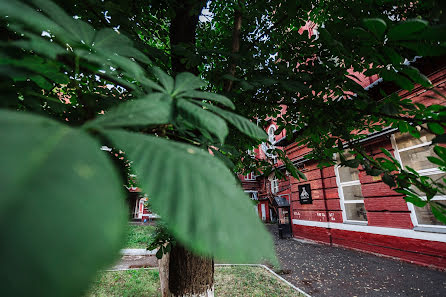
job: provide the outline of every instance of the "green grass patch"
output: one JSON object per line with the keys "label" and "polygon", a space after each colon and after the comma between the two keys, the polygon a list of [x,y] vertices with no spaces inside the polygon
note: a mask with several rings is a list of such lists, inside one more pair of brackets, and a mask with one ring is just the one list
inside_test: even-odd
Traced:
{"label": "green grass patch", "polygon": [[130,223],[128,227],[127,234],[126,243],[124,248],[147,248],[150,237],[150,235],[154,232],[155,228],[154,226],[146,225],[130,225]]}
{"label": "green grass patch", "polygon": [[[300,297],[303,296],[275,277],[270,273],[261,267],[238,266],[215,267],[215,297],[238,296],[261,297]],[[159,276],[157,269],[149,270],[140,269],[138,270],[132,270],[102,273],[94,283],[86,297],[121,296],[135,296],[160,297]]]}
{"label": "green grass patch", "polygon": [[118,296],[127,297],[134,296],[157,297],[161,296],[160,294],[159,277],[158,270],[152,270],[137,269],[133,270],[112,272],[107,272],[101,273],[97,280],[93,283],[89,293],[85,296],[90,297],[97,297]]}

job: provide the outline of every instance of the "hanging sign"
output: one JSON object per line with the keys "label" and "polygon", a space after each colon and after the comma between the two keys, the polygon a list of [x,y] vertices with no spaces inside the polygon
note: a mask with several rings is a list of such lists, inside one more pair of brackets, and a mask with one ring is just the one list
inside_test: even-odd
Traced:
{"label": "hanging sign", "polygon": [[312,200],[310,184],[305,184],[301,185],[298,185],[299,196],[299,200],[301,204],[312,204]]}

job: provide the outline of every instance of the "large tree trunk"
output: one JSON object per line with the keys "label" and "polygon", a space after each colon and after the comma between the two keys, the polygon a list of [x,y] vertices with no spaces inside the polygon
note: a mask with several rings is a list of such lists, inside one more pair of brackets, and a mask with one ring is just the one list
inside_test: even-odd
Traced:
{"label": "large tree trunk", "polygon": [[[193,254],[178,243],[172,249],[169,255],[169,271],[168,275],[169,291],[164,297],[214,297],[213,279],[214,275],[214,263],[212,259],[201,257]],[[201,10],[206,3],[206,0],[184,0],[175,2],[175,16],[171,19],[170,34],[170,40],[172,51],[171,62],[173,75],[182,72],[187,71],[199,75],[198,67],[187,68],[181,57],[176,55],[175,47],[183,45],[190,49],[194,49],[196,45],[196,30]],[[160,274],[161,282],[165,281],[165,273],[161,274],[161,269]],[[163,261],[163,266],[167,263]]]}
{"label": "large tree trunk", "polygon": [[213,281],[214,277],[214,264],[213,259],[198,256],[187,250],[179,244],[177,244],[171,249],[169,264],[169,289],[172,297],[214,297],[214,285]]}
{"label": "large tree trunk", "polygon": [[159,261],[158,259],[159,273],[160,282],[161,296],[164,297],[171,297],[171,294],[169,290],[169,265],[170,253],[168,253],[163,255],[163,256]]}

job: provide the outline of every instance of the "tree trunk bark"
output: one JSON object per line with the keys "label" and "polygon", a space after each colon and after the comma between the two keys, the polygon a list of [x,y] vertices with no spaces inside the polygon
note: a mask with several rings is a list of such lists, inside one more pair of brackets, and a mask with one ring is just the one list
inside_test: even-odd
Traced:
{"label": "tree trunk bark", "polygon": [[158,260],[159,272],[160,283],[161,295],[163,297],[170,297],[172,296],[169,290],[169,265],[170,253],[166,253],[168,254],[164,254],[162,258]]}
{"label": "tree trunk bark", "polygon": [[[212,259],[201,257],[193,254],[178,243],[176,243],[172,248],[169,255],[168,283],[169,297],[214,297],[214,288],[213,284],[214,274],[214,263]],[[207,0],[186,0],[184,1],[176,1],[175,5],[175,16],[171,19],[170,32],[170,43],[172,51],[171,59],[172,71],[173,75],[186,71],[199,75],[198,66],[188,68],[182,58],[176,54],[175,47],[180,46],[185,46],[189,49],[195,50],[196,44],[196,31],[201,11]]]}
{"label": "tree trunk bark", "polygon": [[198,256],[185,249],[184,247],[177,243],[171,250],[169,264],[169,289],[172,297],[214,297],[214,264],[213,259]]}
{"label": "tree trunk bark", "polygon": [[[240,48],[240,37],[242,22],[242,15],[240,10],[235,10],[234,13],[234,23],[232,35],[232,41],[231,50],[233,54],[235,54],[239,52]],[[229,66],[229,71],[232,76],[235,76],[236,70],[236,59],[232,56],[231,61],[231,62]],[[231,90],[233,85],[233,81],[228,79],[225,83],[224,90],[229,93]]]}

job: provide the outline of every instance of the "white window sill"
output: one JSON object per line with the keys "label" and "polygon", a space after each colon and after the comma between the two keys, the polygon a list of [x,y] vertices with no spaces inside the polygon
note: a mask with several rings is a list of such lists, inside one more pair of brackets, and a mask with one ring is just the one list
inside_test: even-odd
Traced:
{"label": "white window sill", "polygon": [[439,233],[446,233],[446,228],[436,227],[419,226],[415,226],[413,230],[416,231],[422,232]]}
{"label": "white window sill", "polygon": [[366,221],[344,221],[343,224],[358,225],[367,226],[368,224],[368,222]]}

